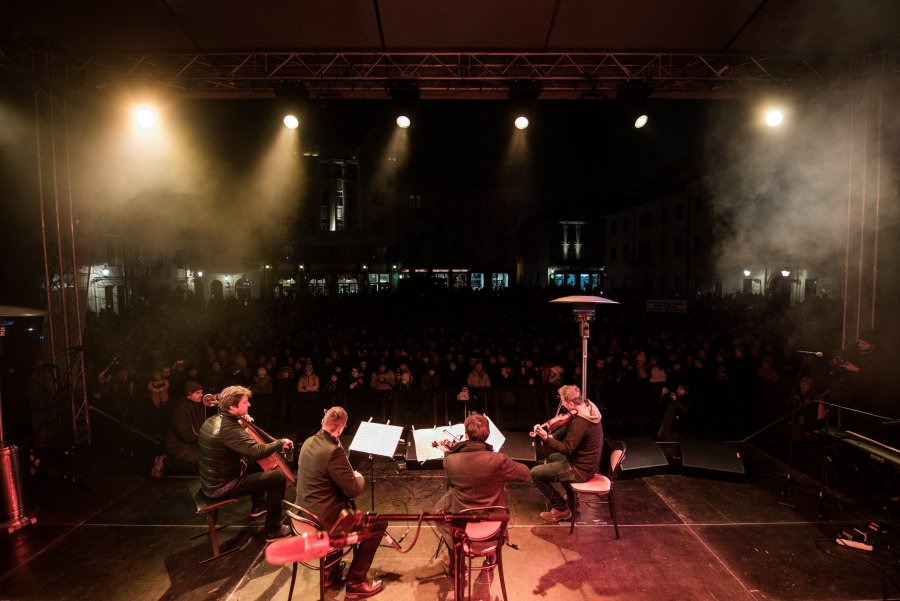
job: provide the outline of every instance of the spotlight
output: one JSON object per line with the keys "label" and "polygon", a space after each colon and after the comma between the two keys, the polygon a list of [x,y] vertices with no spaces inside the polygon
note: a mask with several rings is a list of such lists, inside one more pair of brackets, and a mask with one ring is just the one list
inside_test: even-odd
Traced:
{"label": "spotlight", "polygon": [[514,123],[516,128],[523,130],[529,126],[530,122],[528,116],[534,117],[536,102],[540,95],[542,90],[540,82],[529,80],[515,80],[510,83],[508,94],[510,112],[515,116]]}
{"label": "spotlight", "polygon": [[750,277],[751,273],[752,273],[750,269],[744,269],[743,272],[744,277]]}
{"label": "spotlight", "polygon": [[776,108],[774,109],[770,109],[766,112],[764,120],[767,126],[772,127],[776,127],[782,124],[784,120],[784,114],[782,110]]}
{"label": "spotlight", "polygon": [[634,123],[634,127],[637,129],[643,128],[648,122],[649,118],[647,114],[641,114],[635,119]]}
{"label": "spotlight", "polygon": [[387,81],[387,88],[393,102],[397,126],[403,129],[410,128],[412,117],[415,113],[420,94],[418,81],[413,79],[396,79]]}
{"label": "spotlight", "polygon": [[136,109],[134,114],[136,123],[141,129],[148,130],[152,129],[156,126],[157,118],[155,113],[152,108],[145,106],[141,106]]}
{"label": "spotlight", "polygon": [[289,129],[294,130],[298,128],[299,124],[299,120],[294,114],[289,114],[284,117],[283,122],[285,126]]}

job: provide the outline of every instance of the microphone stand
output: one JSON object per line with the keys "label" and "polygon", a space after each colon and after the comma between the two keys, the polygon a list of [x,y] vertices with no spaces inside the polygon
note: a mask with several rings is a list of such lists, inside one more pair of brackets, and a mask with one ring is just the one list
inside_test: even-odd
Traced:
{"label": "microphone stand", "polygon": [[[462,587],[462,575],[461,568],[463,553],[465,525],[471,522],[498,521],[508,521],[509,517],[508,513],[434,514],[384,514],[368,513],[363,515],[358,511],[352,512],[345,509],[341,513],[336,523],[359,524],[359,541],[377,536],[370,526],[374,521],[406,521],[417,520],[419,527],[423,521],[450,523],[452,528],[454,569],[453,577],[454,583],[454,599],[461,599]],[[290,545],[293,537],[271,543],[267,548],[266,557],[269,563],[281,565],[312,559],[309,557],[304,557],[281,552],[281,548]],[[352,533],[352,531],[328,533],[328,537],[343,541],[347,535]],[[397,549],[402,553],[410,552],[412,546],[405,550],[401,550],[398,545]],[[355,518],[349,517],[355,513]]]}
{"label": "microphone stand", "polygon": [[[794,407],[789,414],[791,418],[788,423],[789,427],[788,438],[789,438],[788,453],[787,471],[784,485],[779,496],[785,497],[790,490],[792,485],[793,454],[794,450],[794,434],[796,427],[797,413],[806,406]],[[808,359],[817,355],[813,354],[804,353],[802,362],[795,378],[794,383],[788,397],[788,404],[790,406],[799,387],[799,383],[806,368]]]}

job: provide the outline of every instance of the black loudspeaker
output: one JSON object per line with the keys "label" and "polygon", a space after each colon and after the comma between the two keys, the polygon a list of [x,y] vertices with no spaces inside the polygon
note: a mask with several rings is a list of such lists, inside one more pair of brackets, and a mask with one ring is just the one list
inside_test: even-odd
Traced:
{"label": "black loudspeaker", "polygon": [[722,442],[691,439],[683,438],[680,443],[681,449],[682,465],[685,467],[738,474],[746,474],[739,449],[736,445]]}
{"label": "black loudspeaker", "polygon": [[626,444],[626,451],[624,459],[621,466],[622,471],[625,472],[662,467],[668,467],[669,463],[665,455],[654,440],[647,436],[639,437],[621,437],[622,442]]}

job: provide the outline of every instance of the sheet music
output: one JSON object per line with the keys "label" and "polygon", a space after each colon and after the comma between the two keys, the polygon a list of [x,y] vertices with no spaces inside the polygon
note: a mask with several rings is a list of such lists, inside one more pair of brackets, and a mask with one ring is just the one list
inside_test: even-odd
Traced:
{"label": "sheet music", "polygon": [[432,446],[432,443],[449,438],[441,429],[434,429],[417,429],[413,430],[413,436],[417,458],[419,462],[424,462],[428,460],[433,460],[442,459],[444,455],[440,448]]}
{"label": "sheet music", "polygon": [[489,444],[493,447],[494,452],[499,452],[506,440],[506,438],[495,424],[491,420],[487,415],[485,415],[490,427],[490,433],[486,441]]}
{"label": "sheet music", "polygon": [[357,431],[349,447],[350,451],[357,451],[369,454],[388,457],[393,457],[403,431],[403,427],[370,422],[361,422]]}

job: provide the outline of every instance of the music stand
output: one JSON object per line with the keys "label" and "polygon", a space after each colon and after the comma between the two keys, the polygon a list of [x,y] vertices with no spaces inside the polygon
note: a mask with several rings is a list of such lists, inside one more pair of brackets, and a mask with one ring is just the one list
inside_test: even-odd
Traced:
{"label": "music stand", "polygon": [[[370,461],[370,480],[371,512],[375,514],[375,492],[374,459],[375,455],[392,458],[395,452],[404,428],[397,426],[392,426],[388,423],[383,424],[375,422],[369,421],[361,422],[349,446],[349,451],[356,451],[367,454]],[[399,543],[406,537],[406,533],[397,541],[387,530],[384,535],[389,538],[393,545],[399,548]]]}

